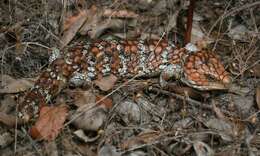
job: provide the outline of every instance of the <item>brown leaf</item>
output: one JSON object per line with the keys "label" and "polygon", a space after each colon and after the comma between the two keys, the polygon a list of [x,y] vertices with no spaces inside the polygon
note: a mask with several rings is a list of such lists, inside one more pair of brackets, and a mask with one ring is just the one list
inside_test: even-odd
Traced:
{"label": "brown leaf", "polygon": [[16,93],[24,91],[32,87],[33,85],[33,81],[31,81],[28,79],[15,79],[7,75],[1,75],[1,84],[4,86],[1,86],[0,93]]}
{"label": "brown leaf", "polygon": [[110,107],[111,109],[113,105],[112,101],[113,100],[108,97],[103,96],[101,95],[97,95],[96,98],[96,102],[99,102],[99,106],[100,105],[106,106],[105,107],[110,109]]}
{"label": "brown leaf", "polygon": [[93,103],[97,102],[96,101],[96,97],[92,92],[88,90],[86,91],[78,89],[70,91],[69,92],[68,94],[72,97],[73,97],[74,101],[74,104],[79,107],[83,107],[81,106],[86,105]]}
{"label": "brown leaf", "polygon": [[154,142],[154,141],[159,139],[160,137],[160,132],[154,131],[150,132],[145,132],[140,134],[125,141],[121,144],[121,148],[124,149],[130,149],[130,148],[138,146],[138,145],[147,144]]}
{"label": "brown leaf", "polygon": [[39,119],[36,122],[34,126],[30,129],[30,133],[33,138],[38,139],[42,139],[50,141],[56,138],[63,127],[63,124],[66,119],[67,113],[68,111],[66,106],[62,105],[61,106],[53,107],[46,106],[41,108],[40,113]]}
{"label": "brown leaf", "polygon": [[86,35],[90,36],[90,38],[94,39],[99,37],[105,30],[110,29],[114,29],[123,28],[124,24],[123,20],[117,19],[110,19],[112,18],[104,19],[102,18],[103,14],[103,10],[102,10],[99,8],[98,10],[96,6],[92,6],[87,12],[88,17],[87,22],[86,21],[82,27],[81,27],[79,31],[81,35]]}
{"label": "brown leaf", "polygon": [[78,111],[76,111],[71,118],[73,125],[79,129],[87,130],[96,131],[102,126],[107,117],[106,109],[101,105],[96,106],[95,102],[94,104],[84,105],[76,110]]}
{"label": "brown leaf", "polygon": [[259,84],[256,88],[256,101],[259,111],[260,109],[260,86]]}
{"label": "brown leaf", "polygon": [[73,38],[76,34],[87,19],[87,12],[85,11],[81,11],[76,15],[68,17],[64,23],[63,28],[63,32],[62,30],[63,34],[61,40],[63,44],[61,45],[61,49],[62,48],[68,44]]}
{"label": "brown leaf", "polygon": [[117,11],[109,9],[105,9],[107,10],[104,10],[103,16],[111,18],[111,17],[118,18],[137,18],[138,16],[139,15],[134,12],[129,10],[119,10]]}
{"label": "brown leaf", "polygon": [[117,77],[111,74],[111,75],[104,77],[100,79],[95,80],[94,82],[101,90],[106,91],[107,91],[113,88],[114,85],[117,80]]}

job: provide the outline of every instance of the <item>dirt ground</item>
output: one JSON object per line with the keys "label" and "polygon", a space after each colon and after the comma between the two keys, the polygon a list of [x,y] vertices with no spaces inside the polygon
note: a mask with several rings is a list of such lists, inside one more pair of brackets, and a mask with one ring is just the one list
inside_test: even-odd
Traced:
{"label": "dirt ground", "polygon": [[[259,124],[260,92],[260,2],[256,0],[197,0],[195,6],[191,42],[195,43],[203,38],[208,48],[218,55],[232,77],[232,86],[230,90],[218,91],[200,91],[188,87],[178,81],[173,81],[167,89],[159,88],[158,77],[139,78],[125,83],[121,80],[111,86],[111,79],[88,86],[77,88],[72,86],[65,88],[50,104],[54,106],[65,106],[68,113],[61,113],[61,118],[66,119],[63,128],[58,131],[53,130],[51,138],[45,139],[34,139],[30,130],[33,123],[14,126],[9,124],[16,115],[18,103],[23,96],[33,85],[37,77],[48,65],[50,55],[53,48],[61,49],[83,40],[87,42],[91,40],[115,38],[130,39],[145,39],[149,38],[158,39],[165,37],[183,47],[187,12],[189,1],[175,0],[61,0],[25,0],[21,1],[13,0],[0,0],[0,66],[1,70],[0,99],[0,156],[32,156],[36,155],[45,156],[121,156],[173,156],[188,155],[209,156],[213,155],[222,156],[236,156],[241,155],[260,156],[260,128]],[[90,110],[92,104],[103,101],[101,105]]]}

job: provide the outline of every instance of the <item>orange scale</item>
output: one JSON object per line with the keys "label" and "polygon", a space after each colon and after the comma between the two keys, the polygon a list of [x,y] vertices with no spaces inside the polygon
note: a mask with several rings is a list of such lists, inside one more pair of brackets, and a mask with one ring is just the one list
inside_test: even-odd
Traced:
{"label": "orange scale", "polygon": [[219,75],[219,79],[222,80],[223,80],[225,76],[223,75]]}
{"label": "orange scale", "polygon": [[189,57],[188,58],[189,63],[190,62],[194,62],[195,60],[194,56],[193,55]]}
{"label": "orange scale", "polygon": [[82,59],[81,60],[81,56],[76,56],[73,60],[73,62],[78,63],[80,63]]}
{"label": "orange scale", "polygon": [[197,72],[196,72],[191,74],[192,78],[196,79],[201,77],[199,76],[202,75]]}
{"label": "orange scale", "polygon": [[214,64],[219,65],[219,61],[215,58],[210,58],[210,61]]}
{"label": "orange scale", "polygon": [[50,77],[50,73],[48,71],[44,71],[41,75],[42,78],[46,78]]}
{"label": "orange scale", "polygon": [[131,50],[130,48],[131,47],[127,45],[126,47],[125,45],[124,51],[126,55],[129,55]]}
{"label": "orange scale", "polygon": [[201,80],[205,79],[205,75],[201,74],[200,73],[199,79]]}
{"label": "orange scale", "polygon": [[209,71],[209,67],[205,64],[202,64],[201,67],[205,72],[208,72]]}
{"label": "orange scale", "polygon": [[132,47],[131,45],[131,52],[133,53],[137,53],[138,51],[138,50],[137,46],[133,45]]}
{"label": "orange scale", "polygon": [[205,85],[203,86],[208,85],[208,80],[204,79],[201,79],[201,81],[200,79],[201,85]]}
{"label": "orange scale", "polygon": [[39,79],[38,82],[35,83],[39,84],[46,84],[46,83],[48,79],[43,77]]}
{"label": "orange scale", "polygon": [[103,68],[103,64],[102,63],[98,63],[98,65],[97,63],[95,67],[97,71],[101,71]]}
{"label": "orange scale", "polygon": [[165,48],[168,46],[168,42],[164,40],[164,41],[161,42],[161,46]]}
{"label": "orange scale", "polygon": [[112,47],[110,46],[105,48],[105,52],[109,54],[112,54]]}
{"label": "orange scale", "polygon": [[229,76],[227,74],[222,80],[223,82],[227,84],[231,82],[231,80]]}
{"label": "orange scale", "polygon": [[201,61],[201,58],[199,56],[195,56],[195,62],[197,62]]}
{"label": "orange scale", "polygon": [[97,47],[92,47],[90,51],[96,56],[100,51]]}
{"label": "orange scale", "polygon": [[226,71],[222,70],[224,69],[218,68],[217,68],[216,71],[218,74],[221,74]]}
{"label": "orange scale", "polygon": [[194,66],[193,62],[191,62],[189,61],[185,66],[185,67],[190,69],[194,67]]}
{"label": "orange scale", "polygon": [[196,73],[197,71],[197,70],[192,68],[192,69],[189,70],[193,73]]}
{"label": "orange scale", "polygon": [[159,41],[157,40],[151,40],[154,45],[157,45]]}
{"label": "orange scale", "polygon": [[89,65],[85,62],[83,62],[82,64],[81,62],[81,66],[82,70],[86,70],[88,66]]}
{"label": "orange scale", "polygon": [[69,72],[73,72],[74,70],[72,66],[73,65],[67,65],[67,69]]}
{"label": "orange scale", "polygon": [[134,44],[134,42],[130,40],[129,41],[128,39],[127,44],[132,45]]}
{"label": "orange scale", "polygon": [[179,59],[181,58],[177,55],[172,55],[172,57],[169,57],[175,60]]}
{"label": "orange scale", "polygon": [[208,73],[201,67],[197,69],[197,72],[200,73]]}
{"label": "orange scale", "polygon": [[82,55],[82,54],[81,50],[78,49],[74,51],[73,54],[76,55]]}
{"label": "orange scale", "polygon": [[186,68],[184,69],[186,74],[190,75],[192,72],[188,69]]}
{"label": "orange scale", "polygon": [[112,49],[116,49],[117,48],[117,44],[115,43],[111,43],[110,46]]}
{"label": "orange scale", "polygon": [[154,51],[155,50],[155,46],[153,44],[149,44],[149,51]]}
{"label": "orange scale", "polygon": [[162,47],[161,46],[157,46],[155,49],[155,53],[156,55],[160,55],[162,51]]}
{"label": "orange scale", "polygon": [[204,57],[204,54],[202,52],[198,52],[197,55],[197,56],[202,57]]}

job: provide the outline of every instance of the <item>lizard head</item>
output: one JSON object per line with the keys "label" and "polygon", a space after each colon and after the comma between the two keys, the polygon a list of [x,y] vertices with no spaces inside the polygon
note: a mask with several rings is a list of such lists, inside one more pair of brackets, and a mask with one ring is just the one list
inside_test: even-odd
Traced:
{"label": "lizard head", "polygon": [[201,90],[219,90],[228,89],[229,84],[231,83],[231,79],[229,75],[225,70],[223,65],[216,55],[211,52],[204,50],[192,53],[186,57],[183,68],[184,77],[180,80],[186,84],[191,87]]}

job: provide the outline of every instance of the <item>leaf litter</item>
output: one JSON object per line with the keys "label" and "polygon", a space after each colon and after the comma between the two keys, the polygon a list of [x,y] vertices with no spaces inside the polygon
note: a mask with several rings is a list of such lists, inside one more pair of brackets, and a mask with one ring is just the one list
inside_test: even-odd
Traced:
{"label": "leaf litter", "polygon": [[[237,91],[201,93],[191,89],[183,88],[177,81],[174,85],[169,87],[170,93],[150,82],[157,82],[156,78],[150,77],[134,81],[126,84],[116,77],[108,77],[95,81],[93,85],[83,86],[79,89],[69,87],[58,96],[62,96],[63,102],[53,102],[53,106],[43,107],[37,121],[30,131],[32,136],[43,141],[38,141],[33,144],[24,137],[23,131],[18,126],[17,132],[8,129],[7,126],[14,127],[16,123],[15,115],[9,117],[10,113],[15,114],[15,105],[12,100],[7,100],[10,96],[22,94],[32,86],[33,81],[25,78],[36,74],[34,70],[21,71],[29,75],[23,75],[12,72],[17,70],[9,70],[12,66],[12,56],[19,56],[23,62],[23,57],[34,51],[33,55],[41,59],[46,53],[41,53],[43,47],[58,47],[62,48],[83,38],[87,40],[113,35],[123,38],[130,36],[150,38],[160,38],[163,33],[179,42],[184,33],[182,24],[185,19],[182,14],[187,6],[177,1],[150,1],[131,2],[127,4],[123,2],[100,2],[77,1],[64,4],[55,1],[41,4],[43,2],[26,1],[14,3],[17,11],[7,16],[3,11],[10,12],[8,5],[5,1],[0,9],[3,28],[14,25],[20,20],[24,22],[19,26],[23,29],[20,33],[15,33],[15,40],[10,40],[5,29],[0,29],[0,40],[1,54],[8,52],[8,55],[1,55],[2,64],[1,95],[0,119],[4,126],[0,126],[1,137],[5,140],[0,150],[8,151],[8,147],[14,147],[26,156],[29,152],[36,153],[49,147],[54,149],[49,151],[55,155],[63,153],[69,154],[78,153],[82,155],[103,155],[147,155],[226,155],[256,155],[260,152],[258,131],[259,93],[259,67],[259,48],[258,44],[259,40],[252,32],[258,32],[259,16],[256,12],[255,6],[258,2],[238,1],[228,5],[224,2],[209,2],[199,1],[195,13],[199,18],[193,25],[194,32],[193,39],[202,48],[209,47],[214,48],[216,53],[220,55],[227,68],[234,77],[233,83],[241,87],[233,90]],[[240,11],[230,16],[210,29],[214,22],[228,10],[236,10]],[[31,10],[32,14],[25,11],[22,6],[28,6]],[[250,6],[250,11],[241,9],[241,6]],[[204,36],[209,30],[213,30],[212,36]],[[25,42],[35,43],[29,46],[23,46]],[[29,69],[30,65],[24,64],[22,69]],[[39,11],[46,13],[39,17]],[[126,86],[116,90],[121,84]],[[38,147],[38,152],[34,150],[34,145]],[[43,146],[47,140],[50,145]],[[64,102],[70,105],[58,105]],[[238,30],[243,30],[243,36]],[[39,64],[44,64],[44,58]],[[248,91],[243,91],[243,86]],[[16,132],[17,138],[13,137]],[[37,5],[27,5],[31,3]],[[245,25],[247,29],[242,29]],[[25,141],[28,146],[24,146]]]}

